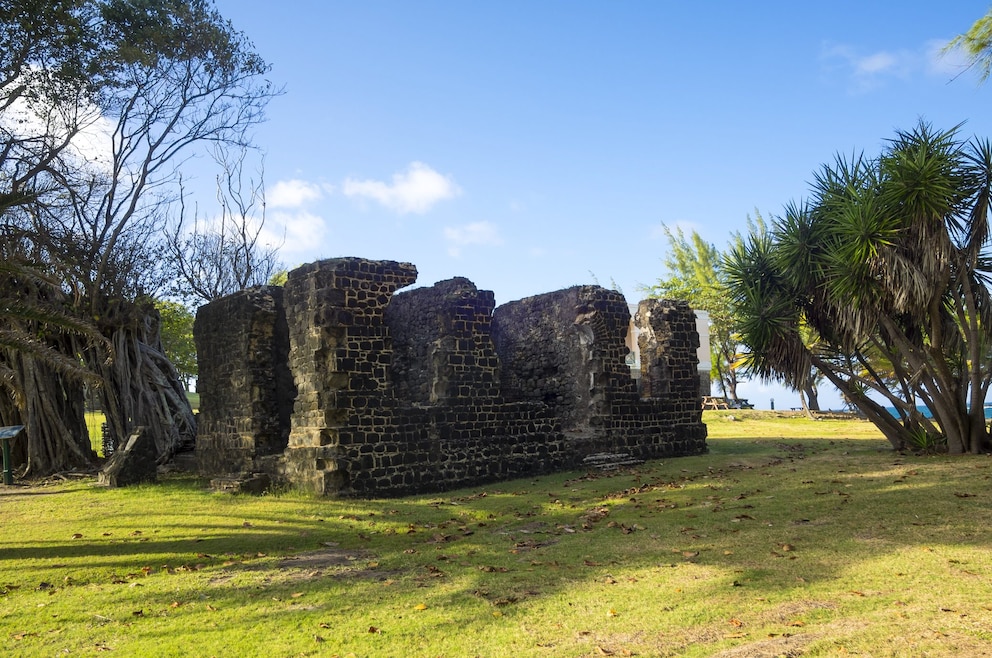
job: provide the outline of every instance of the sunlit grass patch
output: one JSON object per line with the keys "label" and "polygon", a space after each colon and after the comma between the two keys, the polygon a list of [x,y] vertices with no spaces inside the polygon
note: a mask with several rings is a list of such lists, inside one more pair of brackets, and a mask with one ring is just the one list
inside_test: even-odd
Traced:
{"label": "sunlit grass patch", "polygon": [[85,417],[90,443],[93,450],[102,457],[105,457],[103,447],[102,434],[102,426],[105,421],[104,413],[100,412],[86,412]]}
{"label": "sunlit grass patch", "polygon": [[[387,500],[321,500],[290,491],[256,497],[212,494],[194,477],[172,477],[159,484],[112,491],[81,482],[0,491],[6,535],[0,547],[0,635],[16,656],[111,651],[128,655],[585,656],[837,655],[844,652],[889,655],[978,655],[992,629],[991,501],[987,492],[992,460],[986,457],[917,457],[893,453],[885,441],[855,422],[847,439],[838,425],[786,417],[771,435],[748,435],[743,421],[711,421],[710,454],[656,461],[614,474],[572,472],[438,494]],[[718,422],[735,429],[723,439],[712,430]],[[823,439],[810,436],[807,426],[830,429]]]}

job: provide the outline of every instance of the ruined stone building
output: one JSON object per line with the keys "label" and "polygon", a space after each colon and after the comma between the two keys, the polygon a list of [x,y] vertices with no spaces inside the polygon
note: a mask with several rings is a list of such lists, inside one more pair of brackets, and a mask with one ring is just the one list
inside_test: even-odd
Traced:
{"label": "ruined stone building", "polygon": [[[201,400],[196,451],[199,470],[206,475],[265,473],[278,480],[325,495],[389,496],[438,490],[584,467],[593,462],[625,462],[706,452],[706,430],[701,419],[696,350],[699,344],[693,311],[684,303],[649,299],[640,303],[633,322],[623,295],[597,286],[580,286],[496,306],[493,295],[461,277],[397,293],[416,281],[416,267],[407,263],[341,258],[312,263],[290,272],[285,287],[257,287],[217,300],[199,309],[195,326]],[[631,374],[631,352],[639,354],[640,371]]]}

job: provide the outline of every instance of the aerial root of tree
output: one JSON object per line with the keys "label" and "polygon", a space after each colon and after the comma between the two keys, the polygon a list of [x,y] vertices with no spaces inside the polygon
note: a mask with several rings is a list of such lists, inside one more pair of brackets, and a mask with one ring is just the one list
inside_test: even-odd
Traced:
{"label": "aerial root of tree", "polygon": [[0,411],[7,421],[25,425],[25,431],[13,445],[13,457],[15,462],[23,464],[23,476],[39,475],[68,470],[93,468],[96,456],[91,449],[85,418],[82,385],[67,379],[31,356],[7,352],[6,362],[14,371],[18,386],[24,393],[23,406],[16,405],[9,396],[5,396]]}
{"label": "aerial root of tree", "polygon": [[146,321],[131,324],[116,330],[111,337],[113,352],[109,359],[103,359],[99,366],[103,380],[111,384],[104,389],[104,406],[108,425],[117,441],[124,440],[137,426],[144,426],[154,440],[160,464],[166,462],[178,451],[194,443],[196,429],[194,416],[175,369],[162,352],[152,345],[159,343],[153,324]]}

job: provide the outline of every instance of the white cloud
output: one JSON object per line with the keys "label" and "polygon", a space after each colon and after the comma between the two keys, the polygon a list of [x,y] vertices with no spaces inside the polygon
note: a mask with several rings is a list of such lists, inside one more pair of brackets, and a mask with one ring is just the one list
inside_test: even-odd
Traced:
{"label": "white cloud", "polygon": [[878,75],[894,71],[900,65],[900,57],[892,53],[886,52],[879,52],[853,60],[856,75]]}
{"label": "white cloud", "polygon": [[821,48],[821,60],[829,71],[838,69],[850,76],[856,91],[868,91],[882,85],[885,80],[893,78],[907,78],[918,72],[929,72],[927,64],[929,57],[926,46],[917,51],[905,50],[890,51],[884,50],[869,53],[865,53],[848,44],[828,43]]}
{"label": "white cloud", "polygon": [[459,195],[461,191],[450,176],[444,176],[422,162],[412,162],[406,170],[393,175],[391,184],[374,180],[360,180],[349,178],[343,182],[342,191],[346,196],[371,199],[386,207],[403,214],[412,213],[423,214],[430,210],[436,203]]}
{"label": "white cloud", "polygon": [[73,139],[72,146],[75,155],[86,162],[91,163],[100,169],[110,171],[110,157],[113,149],[112,136],[116,125],[108,118],[99,116],[83,126],[77,136]]}
{"label": "white cloud", "polygon": [[110,158],[113,146],[112,137],[115,125],[111,120],[101,115],[98,108],[91,106],[80,107],[70,118],[60,112],[46,112],[44,108],[33,108],[22,98],[17,98],[0,116],[0,130],[16,139],[43,140],[47,147],[61,147],[61,143],[71,135],[72,139],[60,155],[72,159],[74,165],[103,173],[111,173]]}
{"label": "white cloud", "polygon": [[306,211],[296,212],[274,212],[267,215],[260,242],[264,244],[279,247],[278,258],[291,268],[296,264],[310,261],[317,257],[314,250],[324,243],[328,231],[327,224],[323,217]]}
{"label": "white cloud", "polygon": [[277,181],[266,193],[266,202],[269,207],[278,208],[297,208],[322,198],[325,192],[330,193],[334,190],[332,186],[319,184],[297,179]]}
{"label": "white cloud", "polygon": [[499,236],[497,227],[489,222],[481,221],[457,227],[445,227],[443,231],[444,238],[448,244],[448,254],[456,258],[460,257],[462,247],[472,245],[497,246],[503,244],[503,239]]}
{"label": "white cloud", "polygon": [[893,78],[906,79],[920,75],[936,76],[951,79],[969,68],[968,59],[960,49],[944,50],[950,38],[929,40],[915,49],[883,50],[867,53],[849,44],[839,43],[824,43],[821,49],[821,60],[826,70],[843,72],[850,76],[855,91],[868,91],[878,87]]}

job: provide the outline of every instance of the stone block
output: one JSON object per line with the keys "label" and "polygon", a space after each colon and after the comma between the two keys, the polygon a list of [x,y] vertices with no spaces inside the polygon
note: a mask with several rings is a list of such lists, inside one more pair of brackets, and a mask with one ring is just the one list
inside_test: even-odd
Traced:
{"label": "stone block", "polygon": [[153,437],[145,431],[143,427],[137,427],[122,448],[118,448],[113,454],[99,474],[97,483],[112,487],[123,487],[137,484],[155,482],[157,478],[157,452]]}

